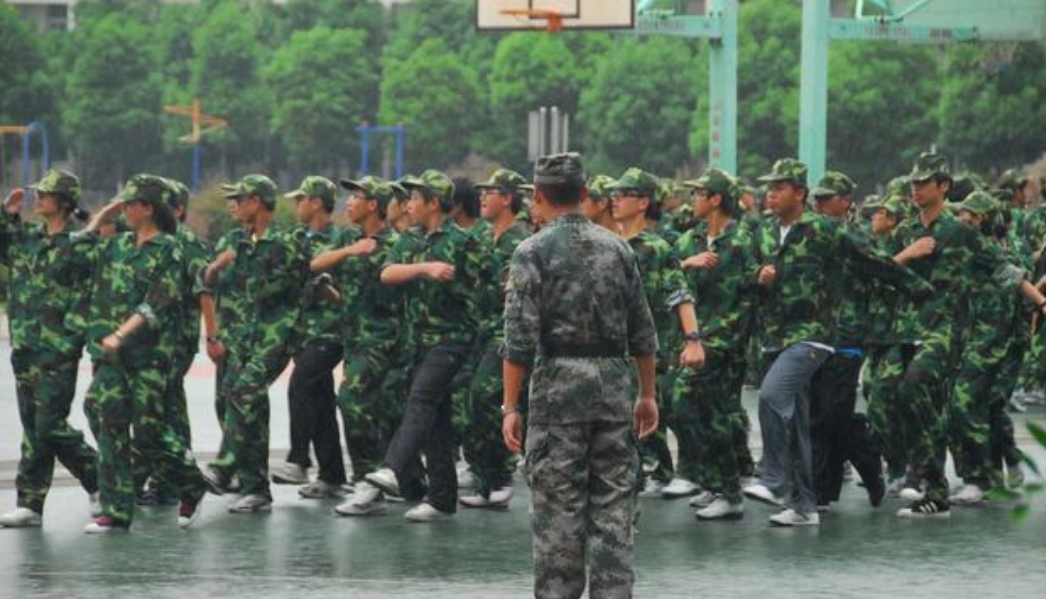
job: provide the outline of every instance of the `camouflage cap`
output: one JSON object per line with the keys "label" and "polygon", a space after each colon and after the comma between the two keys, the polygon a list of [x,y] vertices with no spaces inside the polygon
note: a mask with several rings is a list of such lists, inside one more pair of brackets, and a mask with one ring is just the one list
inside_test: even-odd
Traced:
{"label": "camouflage cap", "polygon": [[907,196],[909,193],[909,178],[903,175],[892,178],[887,185],[887,191],[888,195],[896,195]]}
{"label": "camouflage cap", "polygon": [[225,193],[225,198],[238,198],[246,196],[255,195],[259,196],[268,207],[275,208],[277,189],[275,183],[267,176],[260,174],[249,174],[242,178],[231,191]]}
{"label": "camouflage cap", "polygon": [[905,212],[905,205],[908,201],[906,197],[894,194],[888,194],[884,196],[873,194],[866,197],[862,205],[862,213],[867,214],[880,209],[884,209],[890,214],[898,218],[902,217]]}
{"label": "camouflage cap", "polygon": [[1029,181],[1028,175],[1019,169],[1012,168],[1004,171],[996,182],[996,187],[1003,189],[1016,190],[1025,187]]}
{"label": "camouflage cap", "polygon": [[838,195],[843,196],[851,195],[856,185],[846,174],[838,171],[826,171],[815,187],[810,193],[815,197],[830,197]]}
{"label": "camouflage cap", "polygon": [[166,178],[165,180],[171,191],[170,196],[168,199],[169,205],[172,210],[182,207],[187,207],[189,202],[190,196],[188,187],[180,181],[175,179]]}
{"label": "camouflage cap", "polygon": [[60,169],[49,169],[43,176],[39,182],[29,186],[31,188],[43,193],[61,195],[71,200],[74,204],[78,202],[82,193],[82,187],[79,178],[75,175],[68,171]]}
{"label": "camouflage cap", "polygon": [[960,202],[971,193],[984,187],[983,182],[976,174],[965,171],[957,174],[953,177],[952,183],[946,195],[947,200],[953,202]]}
{"label": "camouflage cap", "polygon": [[595,199],[604,199],[609,198],[611,187],[615,182],[614,178],[605,174],[597,174],[588,180],[586,187],[590,196]]}
{"label": "camouflage cap", "polygon": [[433,169],[427,169],[418,176],[407,176],[400,180],[400,184],[408,190],[412,188],[426,188],[435,195],[444,200],[450,200],[454,193],[454,186],[451,178],[441,171]]}
{"label": "camouflage cap", "polygon": [[168,180],[155,175],[145,174],[136,174],[129,179],[124,187],[116,196],[117,200],[125,203],[138,201],[145,202],[158,206],[170,207],[171,198],[175,193]]}
{"label": "camouflage cap", "polygon": [[631,167],[625,171],[621,177],[610,186],[612,190],[635,190],[647,197],[656,202],[660,183],[659,179],[654,175],[637,167]]}
{"label": "camouflage cap", "polygon": [[998,207],[997,201],[988,194],[982,191],[975,191],[965,198],[962,203],[958,205],[959,210],[969,212],[979,216],[986,217],[993,213]]}
{"label": "camouflage cap", "polygon": [[909,182],[919,182],[926,181],[937,175],[942,175],[946,176],[950,179],[950,172],[947,160],[944,156],[931,152],[923,152],[915,160],[912,170],[908,176]]}
{"label": "camouflage cap", "polygon": [[324,206],[328,210],[332,210],[335,202],[336,187],[330,179],[320,176],[306,176],[301,182],[297,189],[284,194],[285,199],[295,199],[299,197],[315,197],[320,198]]}
{"label": "camouflage cap", "polygon": [[494,171],[486,182],[479,183],[474,186],[478,189],[494,188],[509,192],[518,190],[520,185],[528,183],[527,179],[515,171],[503,168],[499,168]]}
{"label": "camouflage cap", "polygon": [[401,181],[389,181],[388,184],[393,194],[393,197],[398,200],[402,200],[409,197],[409,191],[402,185]]}
{"label": "camouflage cap", "polygon": [[357,180],[341,179],[340,183],[343,188],[354,191],[358,190],[363,192],[367,198],[376,199],[381,207],[386,208],[395,195],[393,185],[379,177],[371,175],[368,175]]}
{"label": "camouflage cap", "polygon": [[757,179],[762,183],[785,182],[789,182],[802,187],[807,187],[807,166],[802,162],[796,159],[790,158],[783,158],[776,161],[773,165],[770,173]]}
{"label": "camouflage cap", "polygon": [[694,180],[683,181],[683,185],[690,188],[707,190],[710,195],[719,195],[728,200],[735,200],[739,190],[737,182],[727,171],[714,167],[710,167],[698,178]]}
{"label": "camouflage cap", "polygon": [[543,156],[538,158],[535,169],[534,181],[535,185],[561,185],[568,184],[582,186],[585,182],[584,166],[581,155],[575,152],[563,153]]}

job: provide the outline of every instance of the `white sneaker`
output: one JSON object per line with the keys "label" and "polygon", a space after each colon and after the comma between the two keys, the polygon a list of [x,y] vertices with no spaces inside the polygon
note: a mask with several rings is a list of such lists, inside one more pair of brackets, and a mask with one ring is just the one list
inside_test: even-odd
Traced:
{"label": "white sneaker", "polygon": [[648,476],[645,483],[643,490],[638,493],[638,498],[660,498],[665,485],[664,483],[652,477]]}
{"label": "white sneaker", "polygon": [[1023,413],[1027,412],[1027,407],[1023,399],[1015,396],[1011,396],[1008,402],[1008,406],[1010,411],[1016,413]]}
{"label": "white sneaker", "polygon": [[118,525],[110,518],[106,516],[102,516],[93,520],[84,527],[84,534],[100,535],[119,534],[129,533],[129,526]]}
{"label": "white sneaker", "polygon": [[397,478],[395,472],[389,468],[382,468],[374,472],[369,473],[364,477],[366,481],[388,494],[397,495],[401,495]]}
{"label": "white sneaker", "polygon": [[309,480],[306,469],[299,465],[289,462],[285,462],[271,472],[271,480],[277,484],[287,484],[300,485],[307,484]]}
{"label": "white sneaker", "polygon": [[478,492],[472,495],[459,498],[459,504],[465,507],[470,508],[507,509],[510,501],[513,496],[513,491],[512,487],[504,487],[490,491],[489,496],[484,496]]}
{"label": "white sneaker", "polygon": [[25,507],[19,507],[12,511],[0,516],[0,527],[15,528],[21,528],[42,527],[42,514]]}
{"label": "white sneaker", "polygon": [[241,513],[241,514],[262,512],[271,510],[272,500],[269,496],[258,494],[249,494],[242,497],[231,504],[227,510],[231,513]]}
{"label": "white sneaker", "polygon": [[979,503],[984,500],[985,492],[978,485],[972,484],[965,484],[955,493],[949,497],[949,501],[961,505],[967,505]]}
{"label": "white sneaker", "polygon": [[456,470],[458,489],[473,489],[479,487],[479,481],[475,474],[471,470],[468,466],[462,466]]}
{"label": "white sneaker", "polygon": [[1025,405],[1040,404],[1046,401],[1046,392],[1040,389],[1027,392],[1023,397],[1022,400]]}
{"label": "white sneaker", "polygon": [[742,492],[746,496],[752,499],[775,506],[781,506],[784,502],[783,498],[776,495],[767,487],[760,483],[756,483],[743,488]]}
{"label": "white sneaker", "polygon": [[440,511],[427,502],[423,502],[408,510],[404,515],[405,519],[412,522],[431,522],[444,521],[453,518],[454,514],[452,513]]}
{"label": "white sneaker", "polygon": [[92,518],[98,518],[102,516],[104,512],[100,502],[100,496],[97,491],[93,493],[89,493],[88,497],[89,505],[89,513]]}
{"label": "white sneaker", "polygon": [[888,482],[886,491],[888,497],[899,497],[899,493],[904,487],[905,481],[905,477],[901,476],[902,477],[893,478]]}
{"label": "white sneaker", "polygon": [[899,492],[899,497],[907,501],[920,501],[925,498],[925,493],[920,488],[906,484]]}
{"label": "white sneaker", "polygon": [[695,512],[696,518],[700,520],[735,520],[742,519],[744,514],[743,503],[731,503],[721,496],[717,496],[710,504]]}
{"label": "white sneaker", "polygon": [[718,494],[706,490],[694,495],[688,503],[692,507],[700,509],[705,508],[712,504],[719,496]]}
{"label": "white sneaker", "polygon": [[343,496],[346,492],[341,485],[332,484],[322,480],[317,480],[303,486],[298,489],[298,493],[302,498],[311,499],[323,499]]}
{"label": "white sneaker", "polygon": [[383,514],[387,509],[387,503],[381,490],[365,482],[356,483],[354,496],[335,507],[334,511],[338,514],[344,516],[361,516]]}
{"label": "white sneaker", "polygon": [[685,497],[693,495],[697,493],[701,490],[699,486],[691,481],[683,478],[675,477],[661,491],[663,499],[673,499]]}
{"label": "white sneaker", "polygon": [[769,518],[770,523],[776,526],[791,527],[814,526],[820,525],[819,515],[816,511],[808,514],[803,514],[789,508],[782,511]]}

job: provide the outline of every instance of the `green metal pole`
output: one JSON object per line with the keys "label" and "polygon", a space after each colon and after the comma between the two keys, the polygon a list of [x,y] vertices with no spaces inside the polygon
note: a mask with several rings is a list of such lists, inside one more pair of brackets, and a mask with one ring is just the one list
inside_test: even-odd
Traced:
{"label": "green metal pole", "polygon": [[804,0],[802,29],[799,152],[799,158],[808,166],[808,184],[813,185],[823,174],[826,168],[827,86],[830,12],[829,0]]}
{"label": "green metal pole", "polygon": [[708,8],[708,16],[720,19],[721,37],[710,40],[710,64],[709,87],[710,99],[709,122],[709,164],[722,168],[732,173],[737,173],[737,76],[738,54],[737,50],[738,30],[738,0],[710,0]]}

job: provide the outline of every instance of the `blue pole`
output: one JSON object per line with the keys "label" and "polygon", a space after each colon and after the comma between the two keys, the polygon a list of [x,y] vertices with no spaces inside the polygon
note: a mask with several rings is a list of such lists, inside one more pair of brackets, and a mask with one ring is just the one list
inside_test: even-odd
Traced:
{"label": "blue pole", "polygon": [[29,181],[30,147],[30,137],[33,132],[38,132],[41,138],[42,146],[41,166],[45,171],[50,167],[49,156],[49,146],[46,128],[42,123],[34,121],[28,124],[22,138],[23,142],[23,186],[27,191]]}
{"label": "blue pole", "polygon": [[402,178],[403,174],[404,143],[405,131],[405,126],[398,126],[396,129],[396,157],[395,170],[397,179]]}
{"label": "blue pole", "polygon": [[201,156],[202,152],[198,141],[193,148],[192,179],[192,189],[195,191],[199,191],[201,183],[200,166],[201,168]]}
{"label": "blue pole", "polygon": [[369,139],[370,127],[365,125],[359,128],[361,135],[361,157],[360,176],[367,176],[369,169]]}

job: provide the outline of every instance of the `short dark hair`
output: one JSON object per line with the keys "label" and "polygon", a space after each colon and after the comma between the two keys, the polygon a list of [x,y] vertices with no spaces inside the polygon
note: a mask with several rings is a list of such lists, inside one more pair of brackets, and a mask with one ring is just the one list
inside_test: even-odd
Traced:
{"label": "short dark hair", "polygon": [[462,177],[453,179],[454,190],[453,201],[454,205],[460,205],[466,216],[474,219],[480,217],[480,204],[478,195],[476,191],[474,182],[470,179]]}
{"label": "short dark hair", "polygon": [[536,188],[551,204],[559,206],[573,206],[579,204],[583,192],[585,188],[584,180],[561,183],[549,184],[537,183]]}

